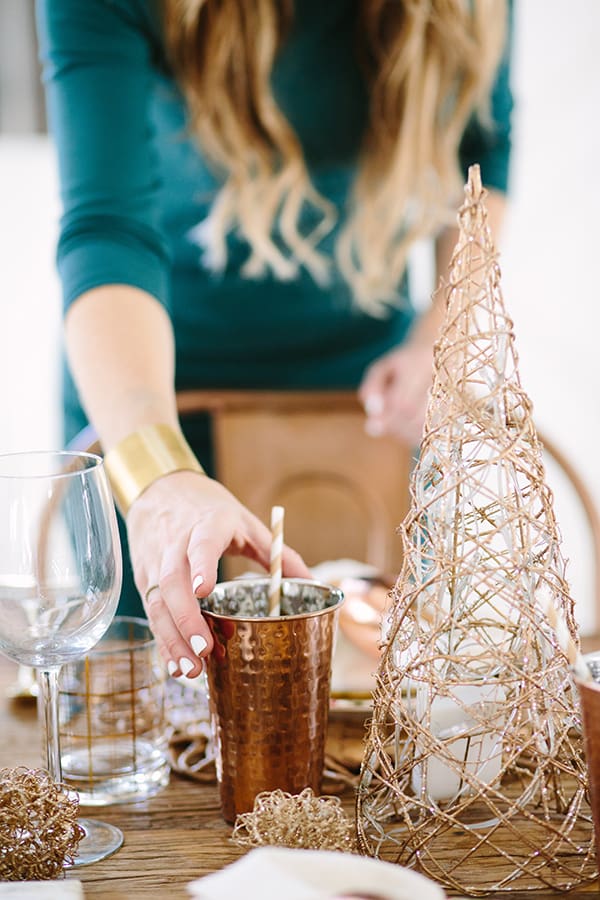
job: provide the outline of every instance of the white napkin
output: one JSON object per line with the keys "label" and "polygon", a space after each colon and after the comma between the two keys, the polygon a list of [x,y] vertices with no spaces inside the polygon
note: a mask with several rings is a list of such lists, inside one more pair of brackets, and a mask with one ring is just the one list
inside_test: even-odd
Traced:
{"label": "white napkin", "polygon": [[[374,673],[378,666],[377,660],[352,643],[340,628],[338,628],[335,641],[332,661],[331,692],[339,694],[357,692],[369,695],[374,689],[375,683]],[[322,582],[336,584],[345,592],[345,582],[355,581],[377,577],[380,573],[374,566],[356,560],[345,558],[325,561],[312,567],[311,572],[316,579]]]}
{"label": "white napkin", "polygon": [[[374,673],[378,667],[377,660],[365,654],[350,641],[338,627],[336,635],[332,661],[331,686],[332,695],[356,692],[368,696],[375,689],[375,680]],[[371,702],[369,698],[367,702],[370,708]]]}
{"label": "white napkin", "polygon": [[239,860],[219,871],[188,884],[188,891],[195,900],[230,900],[236,896],[248,900],[322,900],[331,900],[349,895],[360,897],[361,893],[375,895],[385,900],[442,900],[446,896],[439,886],[423,876],[397,865],[347,853],[268,847],[253,849]]}
{"label": "white napkin", "polygon": [[355,579],[376,577],[380,574],[376,567],[364,562],[346,558],[335,560],[330,560],[324,561],[312,567],[311,572],[314,578],[325,583],[337,583],[345,578],[357,578]]}
{"label": "white napkin", "polygon": [[83,900],[84,895],[81,881],[69,879],[70,880],[0,882],[0,897],[12,900],[46,900]]}

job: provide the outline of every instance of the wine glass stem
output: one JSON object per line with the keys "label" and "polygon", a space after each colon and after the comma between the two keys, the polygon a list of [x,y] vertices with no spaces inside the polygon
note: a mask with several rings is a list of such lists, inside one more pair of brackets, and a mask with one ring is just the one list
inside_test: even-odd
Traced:
{"label": "wine glass stem", "polygon": [[62,774],[59,733],[59,711],[58,678],[60,670],[59,665],[42,670],[40,674],[41,690],[41,701],[45,727],[46,749],[46,764],[52,778],[55,782],[62,782]]}

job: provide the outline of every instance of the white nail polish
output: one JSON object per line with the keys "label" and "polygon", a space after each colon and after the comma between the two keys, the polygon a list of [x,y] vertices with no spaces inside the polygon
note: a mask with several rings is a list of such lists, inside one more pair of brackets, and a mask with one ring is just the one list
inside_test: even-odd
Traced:
{"label": "white nail polish", "polygon": [[384,398],[379,394],[372,394],[365,399],[364,407],[368,416],[378,416],[383,413],[384,405]]}
{"label": "white nail polish", "polygon": [[194,578],[193,582],[193,586],[192,584],[194,594],[204,582],[204,579],[202,575],[198,575]]}
{"label": "white nail polish", "polygon": [[207,642],[203,636],[199,635],[193,635],[190,639],[190,644],[195,654],[199,657],[202,652],[207,646]]}
{"label": "white nail polish", "polygon": [[179,667],[183,675],[188,675],[192,671],[194,667],[194,663],[187,658],[182,656],[179,661]]}
{"label": "white nail polish", "polygon": [[169,660],[167,664],[167,669],[170,676],[173,676],[178,667],[176,662],[172,660]]}

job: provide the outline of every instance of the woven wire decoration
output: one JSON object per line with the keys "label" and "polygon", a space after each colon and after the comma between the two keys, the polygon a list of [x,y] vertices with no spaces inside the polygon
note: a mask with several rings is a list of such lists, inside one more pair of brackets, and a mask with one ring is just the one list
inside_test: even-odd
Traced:
{"label": "woven wire decoration", "polygon": [[360,852],[418,869],[444,885],[470,895],[549,888],[568,889],[597,875],[576,695],[566,659],[539,604],[549,600],[561,611],[575,640],[573,605],[565,579],[551,492],[547,486],[529,400],[521,387],[511,323],[502,300],[499,269],[489,229],[478,166],[471,168],[459,217],[460,237],[451,265],[445,329],[435,349],[434,379],[420,455],[413,474],[411,509],[403,525],[404,564],[393,593],[388,632],[376,681],[373,716],[367,739],[357,799],[357,842]]}
{"label": "woven wire decoration", "polygon": [[295,796],[281,790],[259,793],[255,799],[253,810],[237,816],[231,840],[240,846],[253,847],[271,845],[296,848],[351,852],[355,849],[353,825],[343,809],[339,798],[330,796],[315,796],[311,788],[307,787]]}
{"label": "woven wire decoration", "polygon": [[85,833],[77,821],[79,810],[79,800],[70,795],[66,785],[54,782],[47,770],[17,767],[0,769],[0,881],[50,880],[65,875],[65,864],[72,865],[80,842]]}

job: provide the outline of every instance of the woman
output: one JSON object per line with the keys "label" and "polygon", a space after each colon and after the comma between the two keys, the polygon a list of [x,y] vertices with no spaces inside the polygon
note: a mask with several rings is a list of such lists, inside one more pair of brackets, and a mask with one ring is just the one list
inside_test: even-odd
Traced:
{"label": "woman", "polygon": [[[268,564],[269,530],[199,468],[211,472],[209,429],[205,419],[186,425],[186,444],[177,419],[174,388],[357,388],[367,413],[366,427],[374,434],[387,432],[418,442],[431,372],[432,345],[443,312],[439,300],[417,321],[409,299],[405,257],[416,238],[436,233],[438,270],[444,273],[454,241],[451,228],[463,170],[473,161],[481,163],[493,226],[501,214],[507,174],[511,106],[506,59],[499,63],[506,30],[503,0],[279,0],[38,0],[39,28],[51,126],[57,142],[64,209],[57,256],[64,290],[66,348],[70,368],[65,383],[67,438],[85,425],[84,408],[102,440],[116,498],[126,519],[135,582],[171,673],[196,676],[212,641],[194,598],[212,590],[221,554],[240,553]],[[289,576],[308,574],[302,559],[286,548],[283,571]]]}

